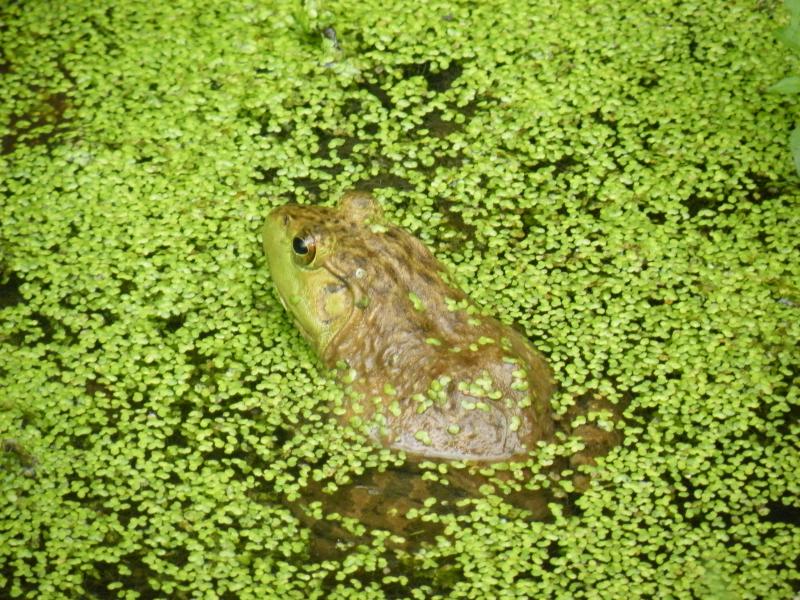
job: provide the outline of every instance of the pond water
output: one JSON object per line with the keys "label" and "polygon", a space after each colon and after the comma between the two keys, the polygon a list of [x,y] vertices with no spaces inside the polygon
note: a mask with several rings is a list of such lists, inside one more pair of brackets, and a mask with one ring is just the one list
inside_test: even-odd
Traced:
{"label": "pond water", "polygon": [[[797,112],[794,99],[765,92],[793,68],[772,32],[788,18],[778,2],[676,3],[618,0],[606,3],[298,2],[31,2],[0,8],[0,136],[0,598],[788,598],[797,588],[798,337],[797,203],[800,193],[788,143]],[[371,190],[389,220],[421,239],[476,304],[529,339],[551,365],[558,388],[549,403],[561,433],[519,462],[494,467],[414,459],[377,446],[337,422],[330,413],[346,392],[305,343],[273,292],[259,234],[269,210],[289,202],[330,206],[347,189]],[[615,417],[612,435],[580,423],[601,400]]]}

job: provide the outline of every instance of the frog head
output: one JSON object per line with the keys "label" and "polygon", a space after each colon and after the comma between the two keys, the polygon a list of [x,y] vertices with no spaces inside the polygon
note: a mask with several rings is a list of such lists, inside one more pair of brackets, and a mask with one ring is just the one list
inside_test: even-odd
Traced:
{"label": "frog head", "polygon": [[283,305],[292,316],[301,333],[323,359],[330,343],[346,324],[359,300],[358,280],[365,277],[366,271],[356,265],[342,268],[342,256],[350,248],[368,244],[366,239],[370,234],[369,225],[382,222],[382,212],[379,205],[369,194],[361,192],[348,192],[340,200],[336,207],[304,206],[292,204],[277,207],[270,212],[263,228],[263,244],[274,286]]}

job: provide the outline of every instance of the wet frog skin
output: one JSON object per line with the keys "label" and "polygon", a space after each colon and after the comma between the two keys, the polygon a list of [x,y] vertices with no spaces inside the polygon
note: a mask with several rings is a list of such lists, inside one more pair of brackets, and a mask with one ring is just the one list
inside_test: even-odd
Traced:
{"label": "wet frog skin", "polygon": [[546,361],[521,334],[496,319],[483,315],[462,291],[450,283],[443,267],[423,244],[407,232],[385,221],[378,203],[367,193],[347,192],[335,207],[285,205],[271,211],[263,228],[263,241],[272,279],[282,303],[323,362],[334,370],[346,389],[344,401],[332,410],[342,422],[358,427],[378,444],[421,457],[478,461],[504,461],[523,457],[541,440],[551,439],[554,427],[549,401],[555,385]]}

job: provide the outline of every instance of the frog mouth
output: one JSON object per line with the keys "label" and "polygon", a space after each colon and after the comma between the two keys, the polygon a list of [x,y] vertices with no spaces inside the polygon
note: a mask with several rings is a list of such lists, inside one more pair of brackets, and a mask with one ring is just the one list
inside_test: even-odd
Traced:
{"label": "frog mouth", "polygon": [[287,304],[284,298],[277,286],[273,286],[273,288],[280,302],[284,309],[287,313],[291,314],[291,312],[288,308]]}
{"label": "frog mouth", "polygon": [[285,311],[290,317],[295,326],[300,332],[305,339],[310,341],[311,337],[306,329],[295,316],[293,311],[289,309],[288,304],[280,291],[276,286],[272,286],[281,304]]}

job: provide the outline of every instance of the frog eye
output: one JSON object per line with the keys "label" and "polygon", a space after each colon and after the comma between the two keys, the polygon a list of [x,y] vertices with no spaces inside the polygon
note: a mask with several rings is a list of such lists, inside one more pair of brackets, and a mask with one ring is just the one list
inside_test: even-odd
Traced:
{"label": "frog eye", "polygon": [[292,243],[295,262],[302,265],[308,265],[312,263],[315,257],[316,251],[316,243],[312,235],[306,234],[305,235],[294,237]]}

